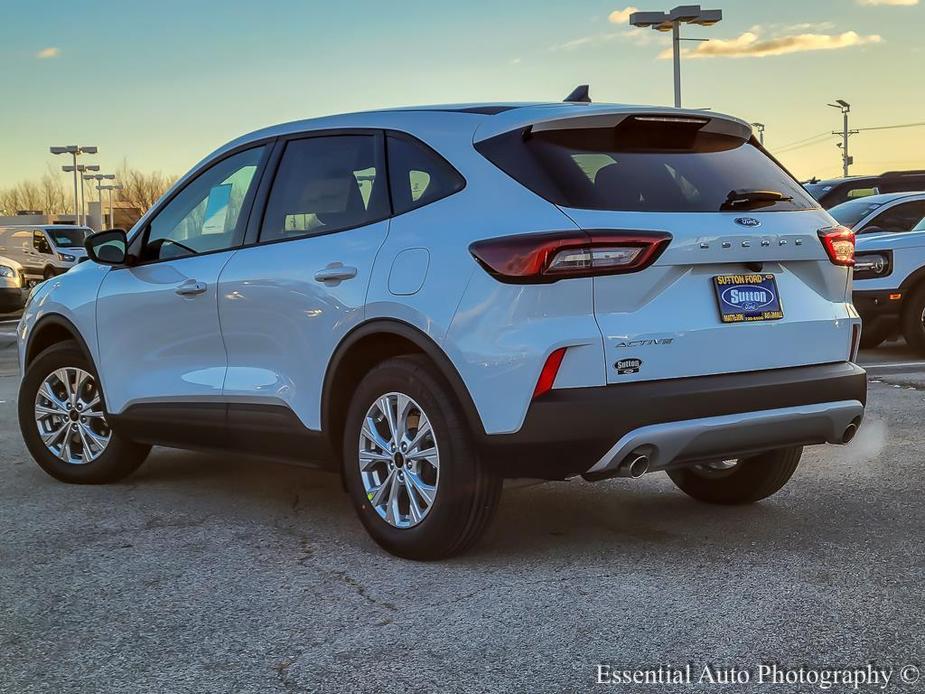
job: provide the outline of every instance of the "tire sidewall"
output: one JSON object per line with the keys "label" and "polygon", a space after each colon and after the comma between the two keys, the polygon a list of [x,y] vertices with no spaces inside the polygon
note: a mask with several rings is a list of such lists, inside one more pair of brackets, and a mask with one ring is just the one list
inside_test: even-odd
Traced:
{"label": "tire sidewall", "polygon": [[97,372],[92,362],[75,342],[65,342],[50,347],[37,356],[27,368],[19,389],[18,402],[18,416],[21,433],[31,455],[44,471],[59,480],[76,483],[96,483],[112,481],[121,477],[137,468],[147,452],[146,448],[122,442],[113,431],[106,449],[96,460],[83,464],[72,464],[62,461],[49,450],[42,441],[35,420],[34,406],[37,392],[45,378],[56,369],[68,367],[79,368],[91,374],[97,385],[104,414],[109,415]]}
{"label": "tire sidewall", "polygon": [[[440,552],[441,547],[460,525],[466,522],[469,500],[475,492],[475,459],[465,425],[455,409],[449,389],[424,368],[412,361],[399,358],[387,362],[371,371],[357,389],[348,410],[343,449],[343,475],[350,498],[365,528],[378,543],[397,555],[419,557]],[[363,418],[375,400],[389,392],[400,392],[414,399],[426,414],[433,430],[440,458],[439,483],[433,506],[421,523],[409,528],[396,528],[388,524],[369,503],[360,475],[358,450]]]}

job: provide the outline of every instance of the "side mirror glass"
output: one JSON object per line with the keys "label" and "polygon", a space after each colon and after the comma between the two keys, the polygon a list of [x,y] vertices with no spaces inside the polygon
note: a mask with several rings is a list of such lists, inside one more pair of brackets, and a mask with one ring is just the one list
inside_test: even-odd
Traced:
{"label": "side mirror glass", "polygon": [[127,238],[126,231],[122,229],[111,229],[94,233],[88,236],[85,241],[85,246],[89,258],[98,263],[108,265],[122,265],[126,263],[127,257]]}

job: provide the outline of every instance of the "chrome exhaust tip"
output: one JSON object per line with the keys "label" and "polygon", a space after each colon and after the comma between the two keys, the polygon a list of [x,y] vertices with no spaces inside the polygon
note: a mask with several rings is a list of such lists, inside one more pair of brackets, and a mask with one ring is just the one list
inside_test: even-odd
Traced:
{"label": "chrome exhaust tip", "polygon": [[848,425],[843,433],[842,438],[842,443],[845,444],[849,443],[855,436],[857,432],[858,428],[858,424],[855,422],[853,422]]}
{"label": "chrome exhaust tip", "polygon": [[619,464],[617,471],[617,476],[637,479],[642,476],[648,471],[649,465],[649,460],[648,456],[644,454],[632,453]]}

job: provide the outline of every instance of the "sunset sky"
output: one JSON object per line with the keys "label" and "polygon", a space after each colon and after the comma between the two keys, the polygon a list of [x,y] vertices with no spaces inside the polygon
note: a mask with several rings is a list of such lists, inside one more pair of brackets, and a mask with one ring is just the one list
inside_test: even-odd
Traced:
{"label": "sunset sky", "polygon": [[[0,26],[0,188],[66,163],[48,154],[48,145],[98,144],[101,153],[92,161],[111,171],[125,160],[134,167],[179,175],[215,147],[244,132],[273,123],[331,113],[410,104],[483,101],[560,100],[577,84],[589,82],[594,101],[671,104],[670,37],[650,30],[630,29],[625,4],[592,0],[569,2],[469,0],[463,3],[282,0],[162,0],[158,2],[64,1],[7,1]],[[800,177],[840,175],[840,153],[828,131],[841,128],[841,115],[825,104],[839,97],[852,104],[852,127],[863,128],[925,122],[925,4],[912,0],[727,0],[703,5],[724,10],[724,22],[710,28],[688,27],[685,36],[711,38],[708,43],[687,43],[682,67],[684,106],[708,107],[767,124],[766,145]],[[925,167],[925,127],[865,131],[851,138],[855,174]],[[671,7],[638,2],[641,10],[663,10]]]}

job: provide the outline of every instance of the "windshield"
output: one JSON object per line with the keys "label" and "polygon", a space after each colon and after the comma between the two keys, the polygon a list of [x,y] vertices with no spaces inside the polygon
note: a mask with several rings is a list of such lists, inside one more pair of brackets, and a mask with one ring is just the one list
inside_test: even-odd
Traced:
{"label": "windshield", "polygon": [[553,203],[571,208],[620,211],[671,212],[712,212],[734,210],[778,211],[812,209],[817,205],[799,184],[754,144],[733,136],[699,130],[700,126],[647,120],[640,116],[626,119],[613,128],[575,128],[532,132],[514,131],[478,144],[477,149],[497,166],[525,186]]}
{"label": "windshield", "polygon": [[72,248],[83,247],[85,239],[85,229],[46,229],[46,232],[56,247],[63,248]]}
{"label": "windshield", "polygon": [[842,203],[828,210],[831,215],[835,218],[838,223],[846,227],[852,228],[871,212],[882,206],[883,203],[877,202],[866,201],[862,199]]}

